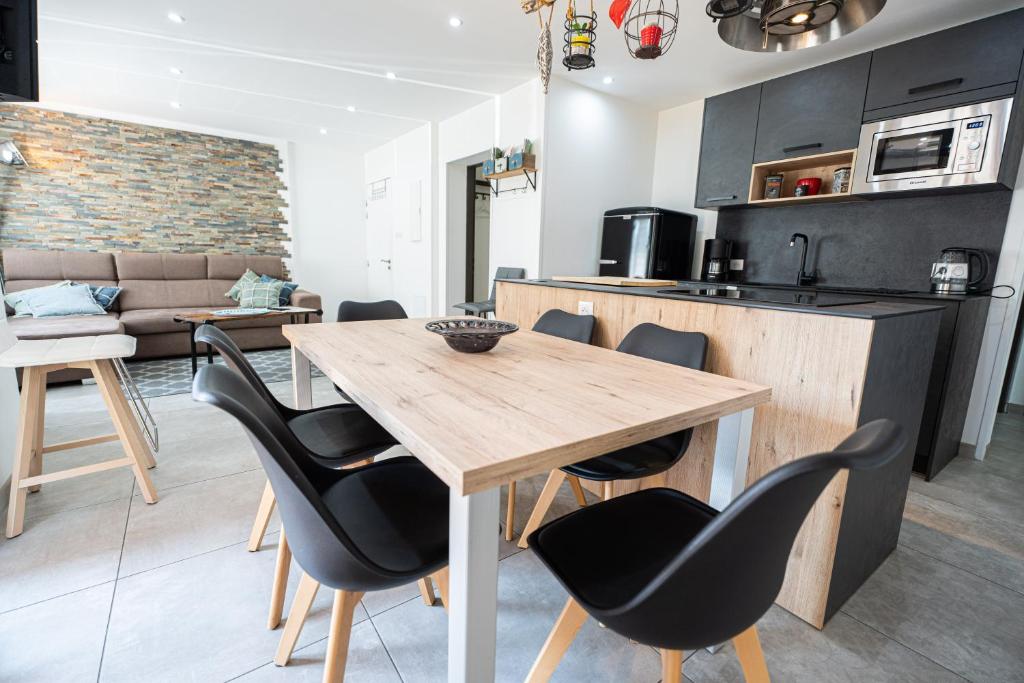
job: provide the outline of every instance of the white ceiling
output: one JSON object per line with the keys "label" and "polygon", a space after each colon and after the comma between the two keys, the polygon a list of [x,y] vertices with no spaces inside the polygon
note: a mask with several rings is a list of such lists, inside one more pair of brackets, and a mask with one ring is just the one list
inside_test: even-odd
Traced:
{"label": "white ceiling", "polygon": [[[370,149],[427,121],[441,120],[533,78],[538,26],[536,15],[523,15],[518,0],[295,0],[39,0],[40,26],[41,98],[47,105],[108,112],[236,132],[252,136],[343,144],[357,151]],[[741,52],[722,43],[703,9],[704,0],[681,0],[680,33],[672,50],[654,62],[633,61],[607,16],[608,0],[598,0],[597,69],[569,74],[556,62],[555,73],[660,110],[744,85],[1024,5],[1024,0],[892,0],[872,23],[836,43],[795,53],[763,54]],[[561,50],[561,17],[555,16],[554,38],[558,58]],[[186,17],[182,25],[167,20],[171,11]],[[448,26],[451,15],[465,21],[461,29]],[[557,12],[564,12],[567,0],[558,0]],[[398,75],[395,81],[383,77],[389,70]],[[170,67],[182,69],[182,76],[171,75]],[[602,84],[606,75],[615,79],[611,85]]]}

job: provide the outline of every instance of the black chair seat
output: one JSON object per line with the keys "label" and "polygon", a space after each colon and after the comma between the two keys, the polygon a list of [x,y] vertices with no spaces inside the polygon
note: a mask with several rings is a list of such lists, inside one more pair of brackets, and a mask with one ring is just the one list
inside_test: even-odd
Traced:
{"label": "black chair seat", "polygon": [[467,311],[476,315],[495,312],[496,308],[495,302],[469,302],[465,303],[456,304],[452,307]]}
{"label": "black chair seat", "polygon": [[[541,527],[529,537],[528,542],[541,561],[560,579],[567,590],[586,610],[613,610],[630,601],[677,557],[682,549],[718,514],[716,510],[681,492],[658,488],[626,495],[579,510]],[[602,537],[615,538],[614,543],[603,542],[593,535],[597,529]]]}
{"label": "black chair seat", "polygon": [[593,481],[606,481],[625,480],[653,476],[671,468],[679,458],[679,445],[674,446],[665,440],[655,440],[636,445],[561,468],[567,474]]}
{"label": "black chair seat", "polygon": [[[288,420],[288,425],[303,444],[322,460],[363,460],[378,454],[396,445],[397,441],[362,409],[354,405],[335,405],[304,412]],[[343,445],[351,445],[347,450],[338,450]],[[333,466],[337,466],[341,463],[324,463]]]}
{"label": "black chair seat", "polygon": [[352,471],[321,494],[324,503],[357,550],[374,564],[390,573],[411,575],[418,578],[448,564],[448,526],[449,488],[415,458],[406,456],[384,460]]}

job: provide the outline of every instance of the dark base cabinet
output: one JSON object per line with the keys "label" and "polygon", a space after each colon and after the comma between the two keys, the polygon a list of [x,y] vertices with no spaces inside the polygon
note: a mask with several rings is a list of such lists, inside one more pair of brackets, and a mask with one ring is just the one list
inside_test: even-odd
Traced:
{"label": "dark base cabinet", "polygon": [[931,297],[916,298],[911,296],[877,298],[904,303],[940,305],[944,306],[928,388],[920,433],[918,438],[913,470],[930,480],[944,468],[959,452],[984,333],[985,324],[991,300],[987,297],[966,297],[948,301]]}

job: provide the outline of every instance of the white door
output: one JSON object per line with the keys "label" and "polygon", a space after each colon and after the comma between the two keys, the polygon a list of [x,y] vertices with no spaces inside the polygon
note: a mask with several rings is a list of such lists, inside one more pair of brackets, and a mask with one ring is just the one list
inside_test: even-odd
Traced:
{"label": "white door", "polygon": [[372,301],[392,299],[394,295],[392,260],[392,203],[390,179],[384,179],[369,184],[367,188],[366,236],[368,275],[368,298]]}

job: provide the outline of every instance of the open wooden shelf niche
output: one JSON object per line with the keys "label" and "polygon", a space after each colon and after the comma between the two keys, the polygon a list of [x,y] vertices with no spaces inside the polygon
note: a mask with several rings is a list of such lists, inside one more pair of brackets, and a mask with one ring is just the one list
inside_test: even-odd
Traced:
{"label": "open wooden shelf niche", "polygon": [[[848,201],[853,198],[849,190],[843,193],[832,193],[833,175],[838,168],[847,167],[855,170],[856,150],[845,150],[836,152],[761,163],[753,165],[749,197],[749,205],[780,205],[835,201]],[[817,177],[822,179],[820,194],[794,197],[796,184],[800,178]],[[782,197],[775,199],[764,199],[765,181],[769,175],[783,175]]]}

